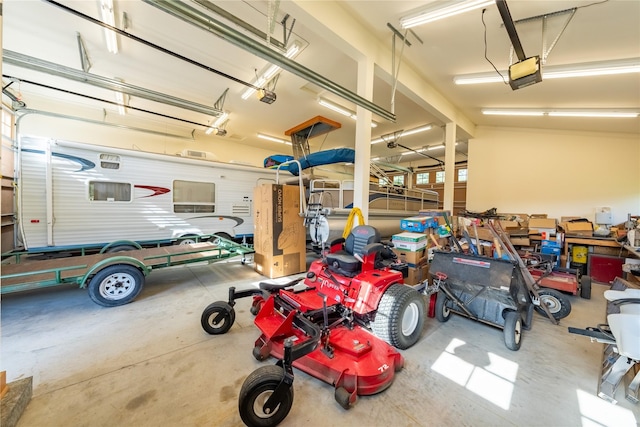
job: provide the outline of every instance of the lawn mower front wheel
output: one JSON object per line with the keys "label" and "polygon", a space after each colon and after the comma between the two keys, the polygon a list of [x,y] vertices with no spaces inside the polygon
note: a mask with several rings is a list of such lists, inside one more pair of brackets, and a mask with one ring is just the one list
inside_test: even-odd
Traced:
{"label": "lawn mower front wheel", "polygon": [[235,320],[235,311],[231,305],[224,301],[217,301],[206,307],[201,316],[201,325],[206,332],[213,335],[223,334],[229,331]]}
{"label": "lawn mower front wheel", "polygon": [[421,294],[413,288],[400,284],[392,284],[385,292],[381,298],[375,318],[371,323],[371,328],[375,335],[392,345],[400,349],[407,349],[416,343],[419,339],[421,335],[425,319],[425,310],[424,301]]}
{"label": "lawn mower front wheel", "polygon": [[286,418],[293,404],[294,393],[292,387],[288,387],[284,390],[280,401],[273,412],[267,414],[264,410],[264,405],[274,392],[283,378],[283,368],[276,365],[267,365],[259,368],[251,373],[244,382],[241,388],[239,398],[239,412],[242,420],[247,426],[266,427],[276,426]]}

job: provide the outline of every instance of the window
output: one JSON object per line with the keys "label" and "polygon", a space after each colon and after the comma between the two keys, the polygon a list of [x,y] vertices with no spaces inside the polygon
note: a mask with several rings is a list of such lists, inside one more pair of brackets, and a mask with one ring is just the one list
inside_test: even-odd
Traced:
{"label": "window", "polygon": [[420,173],[416,174],[416,184],[420,185],[421,184],[428,184],[429,182],[429,174],[428,172],[426,173]]}
{"label": "window", "polygon": [[459,169],[458,172],[458,182],[466,182],[467,180],[467,170],[466,168],[464,169]]}
{"label": "window", "polygon": [[438,171],[436,172],[435,181],[437,183],[444,183],[445,181],[445,171]]}
{"label": "window", "polygon": [[393,176],[393,185],[399,186],[403,186],[404,184],[404,175],[395,175],[397,176]]}
{"label": "window", "polygon": [[210,213],[215,212],[215,184],[213,183],[186,181],[175,180],[173,184],[173,200],[175,213]]}
{"label": "window", "polygon": [[89,199],[92,201],[125,202],[131,202],[131,184],[126,183],[91,181],[89,184]]}

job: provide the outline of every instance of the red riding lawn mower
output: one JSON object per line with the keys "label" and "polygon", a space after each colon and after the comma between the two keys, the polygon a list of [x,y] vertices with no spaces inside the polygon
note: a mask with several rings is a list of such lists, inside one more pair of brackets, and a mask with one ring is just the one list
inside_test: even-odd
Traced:
{"label": "red riding lawn mower", "polygon": [[229,302],[218,301],[209,305],[202,314],[201,323],[205,331],[211,334],[224,334],[230,329],[235,319],[234,305],[236,299],[253,296],[251,312],[256,315],[255,322],[261,333],[254,346],[253,355],[259,362],[271,356],[279,360],[275,365],[264,366],[251,373],[242,385],[239,397],[239,412],[244,423],[250,426],[275,426],[287,416],[293,403],[293,366],[335,387],[334,398],[346,410],[355,403],[358,395],[371,395],[383,391],[392,384],[395,374],[403,368],[404,358],[394,347],[405,349],[415,344],[421,336],[425,318],[425,307],[421,294],[416,290],[403,284],[403,272],[397,271],[407,264],[399,264],[389,246],[380,242],[380,233],[371,226],[362,225],[354,228],[346,240],[342,238],[334,241],[318,260],[313,261],[306,276],[282,285],[261,282],[258,289],[237,291],[232,286],[229,290]]}

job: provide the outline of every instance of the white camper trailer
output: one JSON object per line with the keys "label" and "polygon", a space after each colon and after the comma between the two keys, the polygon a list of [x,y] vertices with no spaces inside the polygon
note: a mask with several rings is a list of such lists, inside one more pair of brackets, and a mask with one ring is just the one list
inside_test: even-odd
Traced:
{"label": "white camper trailer", "polygon": [[203,235],[219,234],[225,237],[240,238],[253,237],[253,188],[263,183],[275,182],[276,171],[256,167],[105,147],[88,144],[22,136],[20,140],[17,161],[17,188],[16,193],[19,232],[18,241],[29,252],[67,249],[90,246],[101,247],[111,242],[125,239],[144,244],[170,243],[180,239]]}

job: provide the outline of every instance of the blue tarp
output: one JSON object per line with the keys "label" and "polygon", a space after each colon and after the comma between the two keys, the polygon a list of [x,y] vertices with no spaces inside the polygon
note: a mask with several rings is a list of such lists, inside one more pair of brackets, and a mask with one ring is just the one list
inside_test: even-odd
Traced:
{"label": "blue tarp", "polygon": [[[337,149],[325,150],[314,153],[302,158],[298,159],[303,170],[309,168],[322,165],[338,163],[355,162],[355,150],[348,148],[339,148]],[[288,171],[297,176],[299,173],[297,164],[293,163],[285,167]]]}

